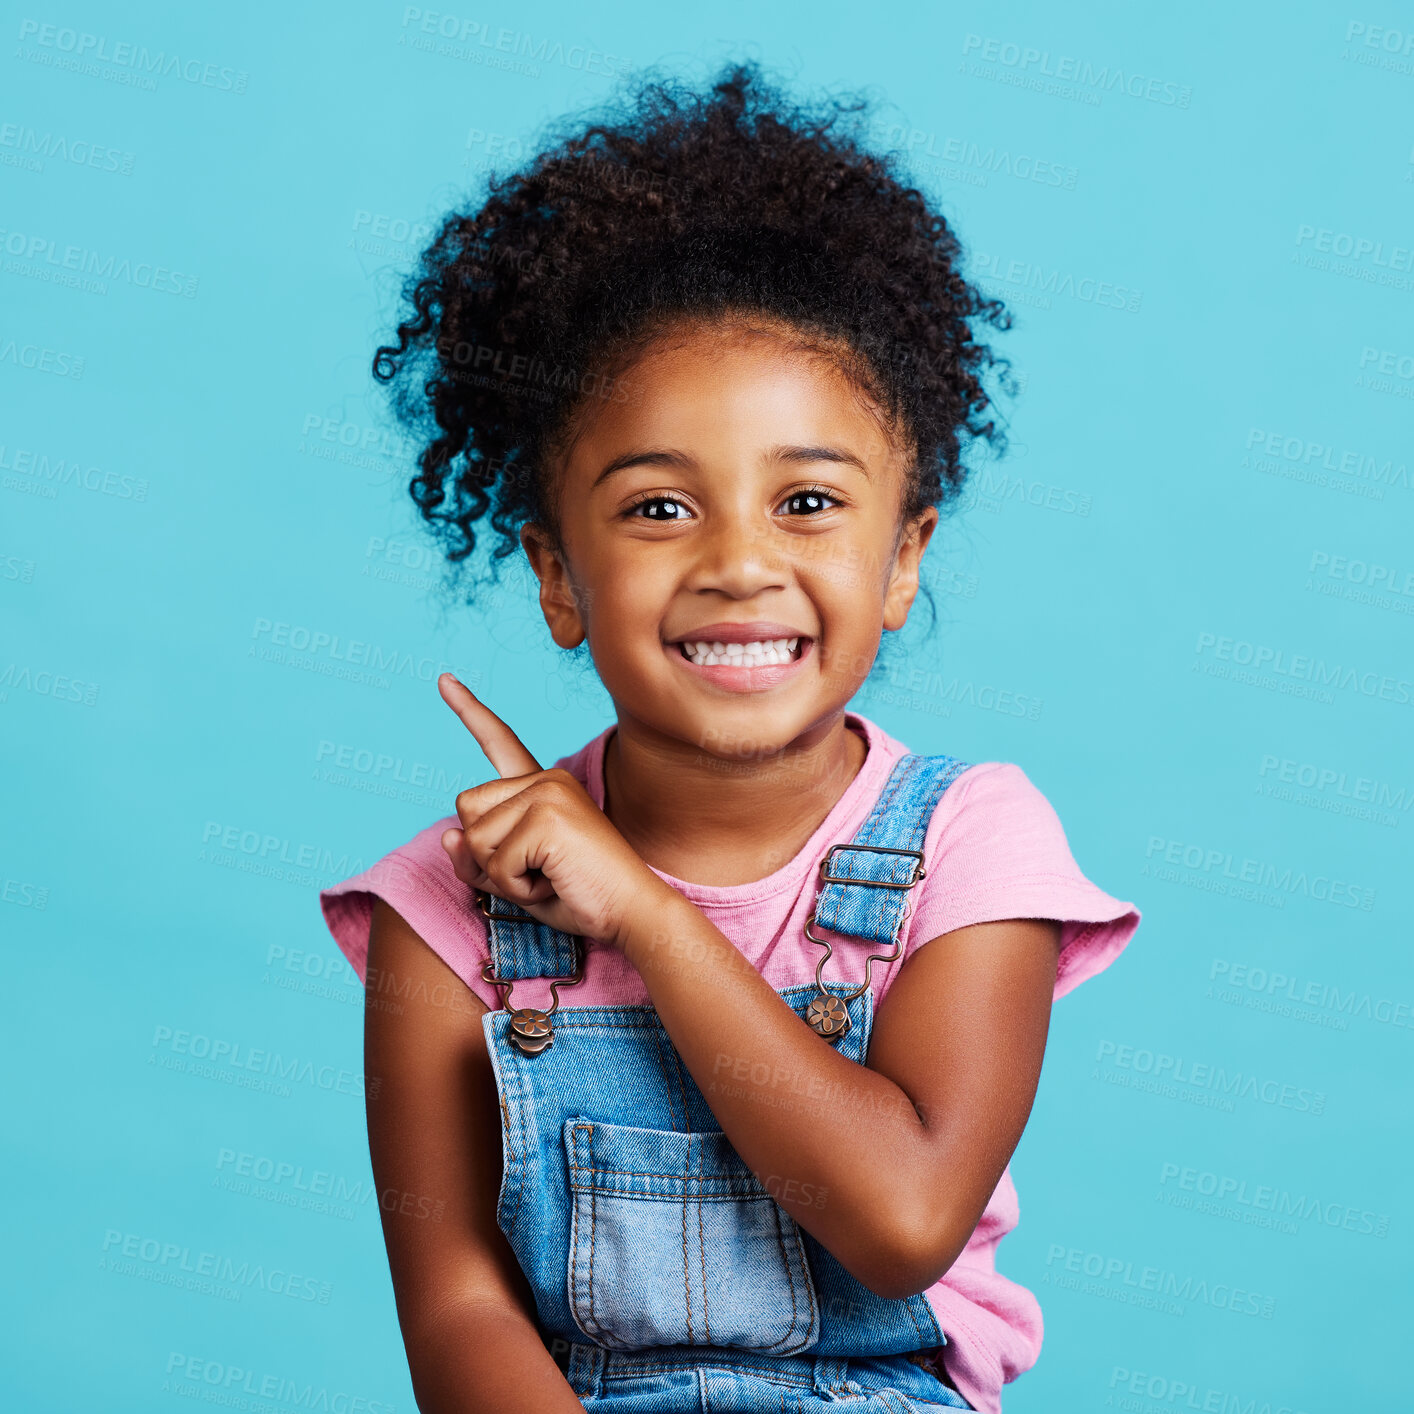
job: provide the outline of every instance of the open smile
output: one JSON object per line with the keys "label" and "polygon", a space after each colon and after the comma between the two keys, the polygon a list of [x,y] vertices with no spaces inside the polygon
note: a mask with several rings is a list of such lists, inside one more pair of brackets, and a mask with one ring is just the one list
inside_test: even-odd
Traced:
{"label": "open smile", "polygon": [[665,651],[694,677],[730,691],[747,692],[768,690],[792,678],[812,652],[814,640],[803,635],[786,638],[753,640],[745,642],[723,642],[719,640],[695,639],[665,644]]}

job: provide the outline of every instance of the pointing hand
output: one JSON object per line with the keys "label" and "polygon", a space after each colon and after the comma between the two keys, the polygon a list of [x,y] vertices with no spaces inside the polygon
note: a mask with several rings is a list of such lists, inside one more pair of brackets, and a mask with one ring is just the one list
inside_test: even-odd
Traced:
{"label": "pointing hand", "polygon": [[515,732],[453,675],[445,673],[437,680],[441,695],[477,741],[499,778],[459,792],[455,805],[461,828],[449,827],[440,838],[458,877],[470,886],[519,905],[538,920],[565,933],[620,946],[631,913],[668,886],[651,871],[578,781],[564,769],[543,770]]}

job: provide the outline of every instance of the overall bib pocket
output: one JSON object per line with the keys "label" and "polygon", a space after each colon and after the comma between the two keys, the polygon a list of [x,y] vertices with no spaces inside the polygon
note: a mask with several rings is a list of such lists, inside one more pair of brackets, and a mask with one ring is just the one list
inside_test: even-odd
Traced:
{"label": "overall bib pocket", "polygon": [[808,1350],[820,1337],[820,1310],[800,1230],[758,1181],[720,1130],[691,1133],[634,1127],[571,1116],[563,1125],[571,1209],[566,1293],[575,1323],[590,1341],[616,1350],[675,1345],[729,1346],[783,1355]]}

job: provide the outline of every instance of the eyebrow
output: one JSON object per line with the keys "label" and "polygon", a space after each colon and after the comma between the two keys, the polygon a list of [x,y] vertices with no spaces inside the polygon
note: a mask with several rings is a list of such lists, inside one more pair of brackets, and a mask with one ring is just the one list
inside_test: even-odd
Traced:
{"label": "eyebrow", "polygon": [[[829,462],[856,467],[867,479],[870,474],[867,466],[858,456],[841,448],[826,446],[777,445],[767,452],[768,459],[793,463]],[[615,472],[633,466],[665,466],[689,469],[694,465],[693,458],[671,449],[653,449],[642,451],[625,453],[613,459],[600,471],[591,488],[595,488]]]}

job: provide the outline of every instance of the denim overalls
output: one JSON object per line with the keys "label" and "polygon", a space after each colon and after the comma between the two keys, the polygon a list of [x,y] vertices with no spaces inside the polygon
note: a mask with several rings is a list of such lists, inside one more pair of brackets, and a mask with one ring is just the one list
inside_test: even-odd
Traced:
{"label": "denim overalls", "polygon": [[[651,1005],[566,1007],[557,994],[582,976],[582,940],[551,929],[512,903],[482,893],[492,955],[482,974],[496,984],[531,977],[557,979],[549,1007],[488,1011],[482,1021],[500,1095],[504,1166],[496,1216],[533,1290],[540,1333],[586,1408],[605,1414],[675,1414],[679,1411],[813,1411],[845,1400],[858,1409],[899,1413],[971,1406],[918,1361],[947,1340],[923,1294],[888,1300],[869,1291],[780,1207],[731,1146]],[[898,953],[895,940],[923,866],[922,845],[936,802],[968,764],[951,757],[909,755],[897,762],[871,813],[851,843],[834,845],[824,858],[812,923],[881,947],[860,969],[851,965],[857,949],[835,939],[838,1002],[827,994],[822,1032],[848,1058],[864,1064],[874,1015],[867,968]],[[826,951],[815,977],[778,993],[805,1020],[832,944],[819,938]]]}

